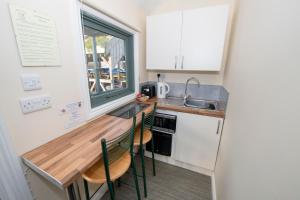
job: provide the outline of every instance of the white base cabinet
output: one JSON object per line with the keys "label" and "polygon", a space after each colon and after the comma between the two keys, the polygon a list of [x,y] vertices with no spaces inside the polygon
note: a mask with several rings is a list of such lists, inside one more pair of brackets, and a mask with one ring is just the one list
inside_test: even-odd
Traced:
{"label": "white base cabinet", "polygon": [[176,160],[196,166],[211,170],[213,171],[215,166],[216,158],[218,150],[220,137],[223,123],[223,119],[219,118],[191,114],[178,112],[177,115],[177,124],[176,137],[175,142],[174,155],[173,155]]}
{"label": "white base cabinet", "polygon": [[158,155],[161,161],[165,162],[195,171],[199,171],[204,172],[214,171],[222,129],[223,127],[223,118],[219,118],[200,115],[178,112],[158,109],[157,112],[167,114],[176,115],[177,117],[176,133],[173,134],[172,143],[172,150],[171,157],[164,156]]}

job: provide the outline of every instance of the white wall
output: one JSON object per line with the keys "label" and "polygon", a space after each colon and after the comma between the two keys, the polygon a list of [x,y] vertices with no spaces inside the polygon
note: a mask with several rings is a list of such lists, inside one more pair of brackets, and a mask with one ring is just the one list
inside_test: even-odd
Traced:
{"label": "white wall", "polygon": [[[152,15],[159,14],[176,10],[194,9],[200,7],[204,6],[221,4],[228,3],[234,5],[235,0],[183,0],[185,1],[179,0],[153,0],[149,1],[145,0],[144,3],[145,10],[147,11],[147,15]],[[222,84],[223,82],[224,68],[219,72],[183,72],[161,71],[148,71],[148,80],[157,80],[156,75],[160,73],[165,75],[165,80],[168,82],[185,82],[189,78],[193,76],[199,79],[201,83],[206,84]],[[226,46],[229,44],[226,42]]]}
{"label": "white wall", "polygon": [[[66,104],[73,101],[83,100],[84,93],[81,90],[81,68],[79,54],[80,56],[80,49],[78,49],[79,35],[75,4],[78,0],[54,0],[50,1],[44,0],[40,1],[36,0],[5,0],[0,3],[1,28],[0,37],[0,42],[1,46],[0,53],[1,66],[0,71],[1,76],[0,83],[1,97],[0,112],[11,134],[13,144],[18,154],[21,154],[38,146],[70,130],[65,129],[68,120],[68,116],[60,116],[59,109]],[[14,3],[18,5],[43,12],[53,17],[56,23],[62,64],[60,67],[22,67],[21,65],[8,7],[8,3]],[[86,2],[110,15],[117,19],[140,31],[140,55],[139,59],[140,71],[140,80],[145,81],[147,77],[145,69],[145,17],[144,10],[138,6],[133,0],[121,1],[104,0],[100,1],[90,0]],[[39,94],[50,94],[52,98],[52,108],[34,113],[23,115],[19,105],[19,98]],[[21,84],[20,75],[24,73],[36,73],[40,75],[43,89],[36,91],[24,92]],[[81,112],[84,117],[86,109],[83,108]]]}
{"label": "white wall", "polygon": [[[0,89],[1,93],[0,106],[0,114],[8,128],[12,141],[16,151],[19,155],[24,153],[71,130],[64,128],[68,121],[68,117],[60,115],[59,111],[63,105],[75,101],[83,100],[83,93],[81,85],[81,67],[80,63],[78,44],[79,39],[78,24],[75,7],[77,0],[2,0],[0,3],[0,15],[1,21],[0,42],[1,46],[0,51]],[[14,3],[17,5],[43,12],[53,17],[56,23],[62,63],[61,67],[22,67],[19,56],[8,7],[8,3]],[[125,23],[135,29],[140,31],[140,52],[139,56],[140,76],[140,81],[145,81],[147,77],[145,69],[145,14],[143,9],[138,6],[134,0],[119,1],[117,0],[91,0],[85,1],[102,11]],[[48,200],[61,199],[65,198],[63,192],[52,186],[46,181],[33,173],[29,172],[28,179],[31,183],[34,194],[37,199]],[[34,113],[23,115],[19,105],[19,99],[23,97],[42,94],[50,94],[52,98],[52,108]],[[20,75],[24,73],[36,73],[40,75],[43,89],[36,91],[24,92],[21,84]],[[84,117],[86,108],[82,108],[81,112]]]}
{"label": "white wall", "polygon": [[218,200],[296,200],[300,199],[299,181],[300,177],[299,171],[300,167],[300,133],[299,128],[300,112],[300,77],[300,16],[300,2],[296,0],[250,0],[240,0],[235,24],[231,51],[228,66],[225,77],[225,87],[230,91],[230,96],[227,115],[224,128],[219,157],[216,168],[216,176]]}

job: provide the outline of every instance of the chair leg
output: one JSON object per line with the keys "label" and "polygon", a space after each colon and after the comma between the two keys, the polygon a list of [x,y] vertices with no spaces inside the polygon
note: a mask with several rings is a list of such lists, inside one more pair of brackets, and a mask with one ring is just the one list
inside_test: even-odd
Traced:
{"label": "chair leg", "polygon": [[135,184],[137,193],[138,200],[141,200],[140,192],[139,187],[138,181],[137,177],[136,166],[134,158],[132,158],[131,161],[132,167],[132,171]]}
{"label": "chair leg", "polygon": [[115,197],[115,184],[116,183],[112,182],[112,185],[114,197]]}
{"label": "chair leg", "polygon": [[113,181],[112,183],[111,181],[107,183],[110,194],[111,200],[114,200],[115,198],[114,187],[113,189],[114,185],[113,187]]}
{"label": "chair leg", "polygon": [[152,158],[152,162],[153,172],[153,176],[156,176],[155,162],[154,155],[154,138],[152,138],[151,144]]}
{"label": "chair leg", "polygon": [[142,165],[143,180],[144,190],[144,196],[147,197],[147,192],[146,177],[145,167],[144,156],[144,150],[142,145],[140,148],[140,154]]}
{"label": "chair leg", "polygon": [[121,185],[121,178],[118,178],[117,181],[117,186],[120,187]]}
{"label": "chair leg", "polygon": [[89,200],[90,199],[89,194],[88,182],[84,179],[83,182],[84,180],[84,184],[85,194],[86,200]]}

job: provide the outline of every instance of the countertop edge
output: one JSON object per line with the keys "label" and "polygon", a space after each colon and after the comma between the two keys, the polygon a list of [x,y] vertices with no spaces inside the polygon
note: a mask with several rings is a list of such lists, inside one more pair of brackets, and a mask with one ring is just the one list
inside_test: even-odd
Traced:
{"label": "countertop edge", "polygon": [[29,168],[37,173],[41,176],[48,180],[48,181],[52,183],[56,186],[62,190],[66,189],[65,188],[62,183],[58,180],[56,179],[48,173],[40,168],[38,167],[30,161],[23,157],[22,156],[22,160],[25,165]]}
{"label": "countertop edge", "polygon": [[149,104],[153,104],[151,103],[157,102],[157,107],[158,109],[174,111],[179,112],[181,112],[193,114],[207,116],[221,118],[225,119],[225,111],[214,111],[206,110],[202,109],[185,107],[174,105],[169,104],[171,105],[160,104],[157,99],[158,98],[152,98],[144,102],[141,103]]}

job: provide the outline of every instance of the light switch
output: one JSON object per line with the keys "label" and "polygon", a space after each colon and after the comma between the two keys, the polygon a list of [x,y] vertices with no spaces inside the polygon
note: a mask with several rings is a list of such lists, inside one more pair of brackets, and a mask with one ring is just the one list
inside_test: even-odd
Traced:
{"label": "light switch", "polygon": [[21,75],[21,77],[23,88],[26,91],[37,90],[42,88],[40,78],[41,77],[37,74],[25,74]]}

